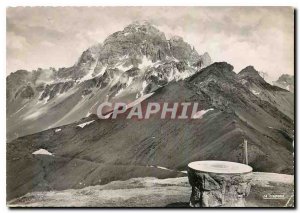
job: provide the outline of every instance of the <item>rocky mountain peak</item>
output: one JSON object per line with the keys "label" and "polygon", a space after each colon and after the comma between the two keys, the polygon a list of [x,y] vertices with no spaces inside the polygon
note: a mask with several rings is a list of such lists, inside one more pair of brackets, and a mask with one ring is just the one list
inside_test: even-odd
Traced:
{"label": "rocky mountain peak", "polygon": [[253,67],[255,66],[250,65],[246,67],[239,72],[242,74],[247,73],[258,74],[258,71]]}
{"label": "rocky mountain peak", "polygon": [[125,33],[134,33],[138,32],[149,33],[156,33],[160,34],[163,32],[161,32],[149,22],[148,21],[144,21],[140,22],[138,21],[136,21],[126,26],[123,31]]}
{"label": "rocky mountain peak", "polygon": [[277,86],[287,90],[291,92],[294,92],[294,76],[288,74],[284,74],[280,76],[277,81],[273,82],[273,84]]}
{"label": "rocky mountain peak", "polygon": [[172,61],[178,64],[178,62],[192,66],[196,69],[200,69],[212,63],[208,52],[201,56],[191,45],[184,41],[182,37],[174,36],[167,40],[165,34],[145,20],[144,22],[135,22],[126,26],[123,30],[115,32],[107,37],[102,44],[98,44],[84,51],[78,61],[73,67],[61,70],[57,75],[64,78],[81,79],[87,76],[92,77],[102,73],[107,69],[121,68],[125,71],[134,67],[142,68],[146,62],[146,64],[163,63]]}
{"label": "rocky mountain peak", "polygon": [[[233,73],[233,71],[234,67],[230,64],[226,62],[216,62],[211,65],[212,66],[207,67],[206,72],[223,73]],[[221,71],[223,72],[220,72]]]}
{"label": "rocky mountain peak", "polygon": [[138,43],[142,43],[146,40],[150,38],[157,37],[157,39],[161,39],[164,40],[166,39],[165,34],[148,22],[144,21],[146,22],[133,22],[133,23],[126,26],[123,30],[115,32],[107,37],[104,42],[104,46],[112,42],[123,41]]}
{"label": "rocky mountain peak", "polygon": [[85,50],[80,57],[76,65],[78,65],[88,63],[92,61],[95,61],[97,58],[99,54],[99,51],[96,51],[95,48],[90,48],[86,50]]}
{"label": "rocky mountain peak", "polygon": [[282,74],[278,79],[277,81],[282,82],[290,83],[294,83],[294,76],[287,74]]}
{"label": "rocky mountain peak", "polygon": [[207,52],[206,52],[202,55],[200,55],[200,59],[194,64],[194,66],[199,67],[203,67],[203,65],[207,66],[208,65],[212,63],[212,62],[211,58]]}
{"label": "rocky mountain peak", "polygon": [[256,69],[252,66],[248,66],[246,67],[240,71],[237,75],[240,80],[243,84],[247,83],[248,84],[247,82],[251,82],[255,84],[259,84],[264,87],[268,87],[268,89],[271,85],[268,84]]}
{"label": "rocky mountain peak", "polygon": [[182,37],[180,36],[175,35],[171,37],[170,40],[171,41],[183,42],[184,41]]}
{"label": "rocky mountain peak", "polygon": [[202,60],[202,64],[211,64],[212,62],[212,60],[210,56],[206,51],[204,54],[200,56],[201,60]]}
{"label": "rocky mountain peak", "polygon": [[261,91],[283,91],[283,89],[279,87],[275,84],[276,85],[272,85],[265,81],[265,79],[261,76],[261,72],[259,72],[252,66],[247,66],[247,67],[241,70],[237,75],[240,82],[241,83],[245,86],[249,88],[251,92],[255,95],[262,95]]}
{"label": "rocky mountain peak", "polygon": [[225,62],[216,62],[212,64],[203,69],[199,72],[192,76],[189,80],[190,81],[197,81],[202,82],[208,79],[215,81],[226,81],[226,79],[232,79],[233,76],[236,75],[233,71],[234,67],[231,65]]}
{"label": "rocky mountain peak", "polygon": [[258,71],[253,67],[255,66],[250,66],[252,65],[248,66],[241,70],[238,74],[239,76],[245,78],[260,79],[264,80],[263,79],[260,75]]}
{"label": "rocky mountain peak", "polygon": [[[85,50],[81,55],[76,63],[71,67],[55,69],[42,69],[32,72],[18,72],[27,78],[20,77],[27,80],[17,81],[14,76],[11,81],[7,80],[8,90],[7,95],[9,102],[9,109],[8,114],[17,116],[18,109],[23,109],[22,113],[26,113],[25,119],[21,120],[19,125],[28,126],[28,130],[23,130],[19,134],[12,128],[10,136],[14,137],[27,134],[34,130],[39,131],[51,125],[59,125],[72,122],[88,115],[93,111],[97,104],[103,97],[107,97],[111,100],[121,100],[132,101],[146,94],[150,93],[172,81],[178,81],[189,77],[210,64],[211,60],[208,54],[199,55],[195,48],[186,42],[183,38],[175,36],[168,40],[164,33],[148,22],[134,22],[123,29],[110,35],[101,43],[99,43]],[[36,110],[31,110],[34,108],[38,109],[45,108],[50,108],[54,110],[57,117],[46,118],[49,122],[31,128],[28,124],[32,118],[36,119],[43,116],[51,116],[51,113],[34,114]],[[54,108],[61,106],[61,102],[64,102],[64,109],[59,112]],[[64,110],[72,111],[69,115]],[[72,112],[73,106],[77,111]],[[11,121],[15,122],[12,117]]]}

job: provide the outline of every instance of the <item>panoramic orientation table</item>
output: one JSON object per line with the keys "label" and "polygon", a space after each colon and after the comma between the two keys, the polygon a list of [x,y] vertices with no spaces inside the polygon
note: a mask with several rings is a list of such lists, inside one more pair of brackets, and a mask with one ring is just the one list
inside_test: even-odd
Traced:
{"label": "panoramic orientation table", "polygon": [[226,161],[196,161],[188,164],[188,174],[189,182],[192,187],[192,192],[190,200],[190,207],[245,207],[245,198],[250,192],[251,183],[252,167],[244,164]]}

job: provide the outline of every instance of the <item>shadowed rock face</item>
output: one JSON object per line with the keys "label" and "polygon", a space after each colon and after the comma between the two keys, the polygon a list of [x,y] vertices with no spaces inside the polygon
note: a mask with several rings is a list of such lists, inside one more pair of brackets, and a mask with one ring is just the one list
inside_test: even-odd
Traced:
{"label": "shadowed rock face", "polygon": [[33,88],[30,85],[26,85],[28,86],[25,86],[19,89],[15,95],[16,98],[19,94],[21,98],[25,99],[29,99],[33,97],[34,96],[34,92]]}
{"label": "shadowed rock face", "polygon": [[294,93],[294,76],[288,75],[289,74],[284,74],[280,76],[277,81],[274,82],[274,86],[275,85],[282,88],[287,90],[293,93]]}
{"label": "shadowed rock face", "polygon": [[248,66],[239,72],[237,76],[238,76],[239,81],[246,87],[256,96],[265,101],[266,101],[275,106],[282,112],[288,116],[289,118],[294,119],[294,94],[291,92],[287,90],[283,89],[279,87],[275,84],[271,85],[264,80],[255,69],[253,66]]}
{"label": "shadowed rock face", "polygon": [[250,83],[256,84],[262,87],[262,89],[272,90],[277,91],[284,91],[280,88],[275,86],[273,86],[268,83],[262,78],[257,70],[252,66],[247,66],[247,67],[241,70],[238,74],[239,78],[245,81],[247,81],[246,84],[246,85]]}
{"label": "shadowed rock face", "polygon": [[180,37],[174,37],[166,39],[165,34],[147,22],[130,24],[121,31],[116,32],[106,38],[103,43],[94,45],[82,53],[77,62],[73,66],[56,70],[52,68],[46,69],[39,69],[31,72],[20,70],[10,74],[7,78],[7,137],[9,141],[18,137],[42,131],[49,128],[74,122],[96,111],[97,106],[107,98],[113,101],[123,101],[130,102],[139,97],[171,82],[180,80],[190,76],[211,63],[208,53],[201,55],[191,46]]}
{"label": "shadowed rock face", "polygon": [[205,67],[207,64],[211,64],[212,62],[212,61],[208,53],[206,51],[204,54],[200,56],[200,58],[194,65],[200,68],[201,66],[202,68],[204,64]]}

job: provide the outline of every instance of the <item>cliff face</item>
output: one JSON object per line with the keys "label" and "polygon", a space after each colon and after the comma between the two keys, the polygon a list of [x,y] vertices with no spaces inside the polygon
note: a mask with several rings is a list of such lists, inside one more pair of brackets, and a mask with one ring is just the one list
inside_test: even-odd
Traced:
{"label": "cliff face", "polygon": [[273,82],[274,84],[275,85],[291,92],[294,93],[294,76],[286,74],[284,74],[280,76],[277,81]]}
{"label": "cliff face", "polygon": [[281,87],[276,86],[276,84],[272,85],[268,83],[262,78],[257,70],[252,66],[248,66],[239,72],[238,75],[239,81],[251,91],[254,95],[267,102],[273,105],[289,117],[289,118],[294,119],[294,94],[291,92]]}
{"label": "cliff face", "polygon": [[92,46],[82,53],[78,60],[72,67],[56,69],[41,69],[31,72],[20,70],[7,76],[7,123],[8,127],[7,136],[9,140],[25,135],[41,131],[53,127],[71,123],[95,112],[97,105],[107,99],[114,101],[120,100],[129,102],[173,81],[184,79],[210,64],[211,60],[208,53],[201,55],[192,47],[180,37],[173,37],[167,41],[164,33],[145,21],[144,23],[134,23],[127,26],[121,31],[116,32],[106,38],[103,43]]}

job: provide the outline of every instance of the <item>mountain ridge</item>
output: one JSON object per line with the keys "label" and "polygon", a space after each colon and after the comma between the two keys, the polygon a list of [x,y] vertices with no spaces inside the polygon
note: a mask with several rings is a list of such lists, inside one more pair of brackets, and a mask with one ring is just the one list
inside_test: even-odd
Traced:
{"label": "mountain ridge", "polygon": [[[232,71],[233,67],[225,62],[220,62],[208,66],[189,78],[177,81],[172,81],[156,90],[153,95],[142,101],[140,104],[168,102],[198,102],[200,110],[210,109],[199,119],[182,120],[178,119],[160,119],[160,115],[154,115],[145,120],[123,119],[123,115],[117,119],[98,119],[96,115],[91,115],[76,122],[18,138],[7,144],[8,179],[9,198],[14,198],[31,191],[40,191],[52,189],[59,190],[71,188],[82,188],[86,186],[104,184],[114,180],[125,180],[130,178],[148,176],[163,178],[177,177],[184,174],[175,171],[184,171],[189,162],[200,160],[223,160],[243,163],[243,140],[248,140],[249,165],[256,171],[293,174],[293,139],[294,121],[271,102],[264,100],[258,95],[253,94],[250,88],[243,84],[239,76]],[[46,149],[52,156],[35,156],[31,154],[40,149]],[[30,178],[21,178],[14,173],[16,168],[23,168],[22,177],[32,177]],[[170,170],[152,170],[160,167],[168,168]],[[32,175],[31,168],[35,168],[36,174]],[[67,178],[67,183],[60,181]],[[36,181],[44,184],[35,185]],[[225,79],[223,74],[227,74]],[[130,112],[126,111],[124,115]]]}

